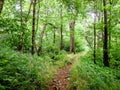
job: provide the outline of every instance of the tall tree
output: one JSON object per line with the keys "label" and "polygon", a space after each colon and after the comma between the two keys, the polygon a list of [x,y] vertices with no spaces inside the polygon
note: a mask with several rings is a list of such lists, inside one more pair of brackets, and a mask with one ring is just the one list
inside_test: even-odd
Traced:
{"label": "tall tree", "polygon": [[107,15],[106,4],[107,6],[106,0],[103,0],[104,12],[104,39],[103,52],[103,60],[104,66],[105,66],[109,67],[109,62],[108,49],[108,26]]}
{"label": "tall tree", "polygon": [[70,34],[70,52],[76,53],[75,52],[75,41],[74,32],[75,24],[79,11],[80,6],[81,8],[81,0],[69,0],[71,1],[67,0],[62,0],[68,8],[68,12],[69,10],[71,14],[71,18],[69,19],[71,19],[69,24]]}
{"label": "tall tree", "polygon": [[96,65],[96,2],[94,0],[94,62]]}
{"label": "tall tree", "polygon": [[36,16],[36,0],[33,0],[33,14],[32,27],[32,51],[31,49],[32,56],[35,52],[35,28]]}
{"label": "tall tree", "polygon": [[44,33],[46,29],[47,23],[44,23],[43,25],[43,29],[40,34],[40,37],[38,45],[39,45],[37,52],[38,56],[39,56],[42,50],[42,44]]}
{"label": "tall tree", "polygon": [[61,23],[60,30],[60,36],[61,34],[60,39],[60,50],[64,49],[63,48],[63,15],[62,6],[62,2],[60,6],[61,7],[60,14]]}
{"label": "tall tree", "polygon": [[70,33],[70,52],[74,52],[75,54],[75,46],[74,33],[75,21],[76,20],[71,20],[70,25],[69,23]]}
{"label": "tall tree", "polygon": [[4,0],[0,0],[0,15],[1,13],[3,8],[4,2]]}

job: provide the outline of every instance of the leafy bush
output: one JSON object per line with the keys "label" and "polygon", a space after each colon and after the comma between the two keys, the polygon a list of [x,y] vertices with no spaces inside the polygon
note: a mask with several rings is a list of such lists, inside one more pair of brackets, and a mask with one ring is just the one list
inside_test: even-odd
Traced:
{"label": "leafy bush", "polygon": [[84,47],[83,44],[84,46],[83,42],[79,42],[78,40],[74,42],[76,43],[75,44],[76,52],[79,52],[84,51]]}
{"label": "leafy bush", "polygon": [[11,90],[32,90],[44,88],[46,84],[53,76],[53,72],[55,72],[56,71],[55,67],[53,67],[52,63],[49,62],[51,62],[50,58],[45,57],[41,58],[42,57],[33,56],[26,54],[22,54],[14,51],[9,48],[5,47],[1,47],[0,50],[0,90],[6,90],[4,89]]}
{"label": "leafy bush", "polygon": [[[83,48],[84,43],[82,42],[78,42],[81,40],[75,40],[75,51],[78,52],[84,51],[84,46]],[[67,40],[65,41],[64,42],[64,50],[68,52],[70,51],[70,42],[71,41]]]}
{"label": "leafy bush", "polygon": [[111,52],[111,59],[110,63],[112,68],[119,69],[120,69],[120,48],[116,48],[118,49],[112,49]]}
{"label": "leafy bush", "polygon": [[62,67],[66,66],[67,64],[71,62],[72,59],[67,57],[67,52],[63,50],[61,52],[60,50],[58,54],[50,53],[48,55],[52,60],[53,65],[54,65],[61,68]]}
{"label": "leafy bush", "polygon": [[27,54],[22,54],[22,53],[11,50],[10,48],[1,46],[0,49],[0,90],[32,90],[36,90],[34,89],[40,90],[46,87],[47,83],[53,78],[54,74],[55,71],[60,67],[64,67],[68,62],[72,62],[70,61],[72,60],[66,57],[67,55],[66,51],[61,51],[56,55],[54,55],[54,53],[50,53],[55,56],[54,60],[53,58],[52,60],[49,54],[48,55],[44,55],[41,57],[39,57],[35,55],[34,56]]}
{"label": "leafy bush", "polygon": [[0,20],[0,35],[1,33],[0,38],[0,43],[4,44],[4,45],[12,48],[17,49],[21,47],[22,39],[23,35],[22,37],[23,31],[25,31],[24,34],[24,42],[25,40],[24,45],[24,49],[27,50],[31,47],[31,42],[30,37],[31,39],[30,33],[28,29],[25,25],[22,27],[21,26],[20,24],[19,26],[19,19],[17,18],[12,19],[7,18],[1,19]]}
{"label": "leafy bush", "polygon": [[86,57],[86,56],[84,57],[80,60],[76,62],[71,71],[70,78],[71,76],[71,90],[75,90],[73,89],[80,90],[119,90],[120,86],[119,87],[120,83],[120,82],[117,77],[118,73],[116,73],[117,71],[113,69],[109,68],[101,67],[92,63],[94,62],[90,60],[91,59]]}

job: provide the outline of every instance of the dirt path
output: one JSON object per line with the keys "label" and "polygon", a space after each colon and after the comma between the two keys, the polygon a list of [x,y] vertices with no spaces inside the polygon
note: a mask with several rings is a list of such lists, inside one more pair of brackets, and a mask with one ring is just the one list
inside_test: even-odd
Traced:
{"label": "dirt path", "polygon": [[72,54],[66,56],[71,59],[72,59],[72,63],[67,63],[69,64],[65,67],[60,69],[56,72],[55,77],[49,85],[47,90],[69,90],[69,83],[70,79],[69,76],[70,70],[72,66],[72,65],[74,62],[75,61],[82,55],[77,54],[75,55],[70,55]]}

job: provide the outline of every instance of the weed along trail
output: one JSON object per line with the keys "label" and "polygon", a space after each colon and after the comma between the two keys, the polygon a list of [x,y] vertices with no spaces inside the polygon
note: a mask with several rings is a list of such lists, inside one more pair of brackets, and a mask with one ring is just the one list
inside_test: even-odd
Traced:
{"label": "weed along trail", "polygon": [[61,68],[55,73],[55,77],[53,79],[49,84],[47,89],[45,90],[69,90],[69,83],[70,79],[69,76],[70,70],[72,66],[73,63],[77,60],[78,60],[78,59],[80,56],[80,54],[72,55],[74,54],[70,54],[66,56],[71,59],[71,63],[70,61],[66,66],[66,67]]}

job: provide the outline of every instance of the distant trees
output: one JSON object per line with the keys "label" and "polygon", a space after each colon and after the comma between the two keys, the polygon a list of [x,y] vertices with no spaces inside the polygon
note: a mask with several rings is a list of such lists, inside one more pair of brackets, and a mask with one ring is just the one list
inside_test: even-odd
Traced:
{"label": "distant trees", "polygon": [[[15,1],[17,0],[0,0],[0,13],[4,10],[4,14],[1,14],[2,16],[0,24],[2,26],[2,30],[0,30],[1,33],[1,31],[6,32],[10,36],[4,39],[10,40],[9,41],[9,46],[13,47],[16,50],[20,51],[29,52],[32,54],[38,53],[36,54],[41,55],[41,53],[52,52],[57,53],[61,50],[65,50],[74,53],[77,51],[80,46],[76,46],[81,43],[81,37],[84,37],[88,45],[84,45],[89,47],[92,52],[94,63],[97,63],[98,55],[105,66],[109,67],[109,63],[111,58],[116,54],[110,51],[115,50],[114,45],[117,51],[117,47],[119,44],[119,35],[120,37],[119,30],[119,6],[120,0],[66,0],[24,0],[26,1],[21,0]],[[3,6],[4,4],[4,8],[3,10]],[[83,21],[88,20],[85,22]]]}

